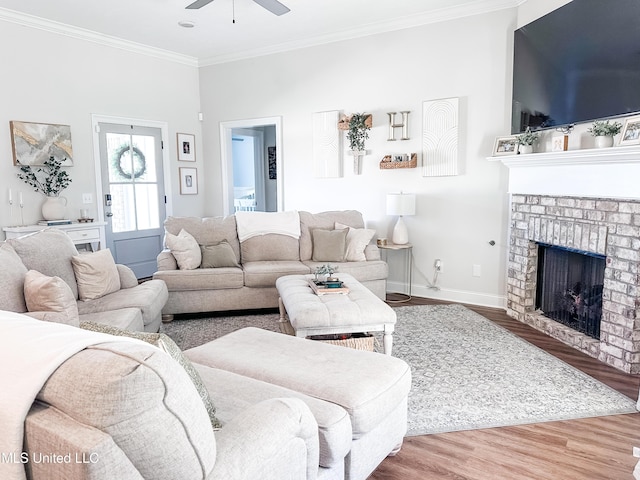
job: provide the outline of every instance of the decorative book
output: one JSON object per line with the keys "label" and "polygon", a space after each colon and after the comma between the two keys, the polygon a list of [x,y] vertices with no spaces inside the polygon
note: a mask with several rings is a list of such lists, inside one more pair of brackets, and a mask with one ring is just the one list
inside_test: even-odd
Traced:
{"label": "decorative book", "polygon": [[327,282],[317,281],[310,278],[309,284],[312,289],[317,295],[334,294],[349,294],[349,287],[344,286],[343,282]]}

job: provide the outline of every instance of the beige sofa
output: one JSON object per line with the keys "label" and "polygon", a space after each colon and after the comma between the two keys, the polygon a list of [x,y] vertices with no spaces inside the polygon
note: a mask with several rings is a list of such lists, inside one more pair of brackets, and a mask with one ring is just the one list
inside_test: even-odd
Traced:
{"label": "beige sofa", "polygon": [[[79,286],[73,264],[73,258],[90,259],[93,253],[81,256],[70,238],[61,230],[50,228],[18,238],[6,240],[0,244],[0,283],[3,287],[0,291],[0,309],[20,313],[27,313],[31,316],[44,320],[59,321],[59,317],[64,317],[63,323],[77,324],[82,321],[89,321],[106,324],[129,330],[158,332],[162,317],[161,311],[168,297],[166,285],[157,279],[139,284],[133,272],[125,265],[109,265],[113,270],[111,288],[107,287],[108,294],[93,293],[96,298],[83,299],[81,290],[86,284]],[[54,298],[25,298],[25,280],[28,271],[36,271],[48,277],[59,277],[69,288],[74,309],[77,308],[78,318],[74,318],[68,311],[34,311],[30,306],[58,302],[60,293],[54,292]],[[55,290],[38,284],[32,291],[43,293],[46,289]],[[104,274],[104,268],[100,268],[95,274]],[[97,254],[107,259],[103,254],[109,251],[102,251]],[[37,310],[45,310],[41,307]]]}
{"label": "beige sofa", "polygon": [[[28,480],[63,478],[70,480],[169,480],[173,479],[270,480],[292,479],[365,480],[386,456],[399,451],[407,426],[407,398],[411,381],[410,367],[398,358],[316,342],[249,327],[185,352],[198,372],[196,381],[171,357],[153,346],[123,341],[116,336],[106,343],[91,342],[70,356],[48,377],[26,417],[24,435],[25,467]],[[216,407],[215,415],[223,425],[215,432],[196,384],[202,382]],[[78,343],[80,329],[59,324],[66,345]],[[9,318],[0,321],[0,344],[13,338]],[[51,462],[36,461],[42,453],[63,460]],[[28,325],[28,338],[37,337],[36,326]],[[46,326],[47,335],[56,325],[44,322],[36,322]],[[0,464],[0,478],[7,478],[2,471],[13,466]],[[13,358],[13,365],[23,365],[21,358]]]}
{"label": "beige sofa", "polygon": [[158,270],[152,278],[163,280],[168,287],[169,297],[163,311],[166,320],[175,314],[246,309],[275,308],[279,305],[275,282],[281,276],[313,273],[318,266],[328,264],[339,267],[339,272],[350,274],[384,301],[388,271],[387,263],[382,261],[374,236],[364,250],[364,258],[359,261],[314,261],[314,230],[318,229],[328,231],[336,229],[336,222],[359,231],[365,228],[362,213],[352,210],[315,213],[299,211],[300,233],[299,238],[273,233],[256,236],[240,242],[235,216],[202,218],[192,217],[169,217],[165,222],[165,231],[176,236],[184,229],[202,246],[218,244],[225,240],[230,244],[238,264],[232,267],[180,269],[175,257],[168,248],[158,255]]}

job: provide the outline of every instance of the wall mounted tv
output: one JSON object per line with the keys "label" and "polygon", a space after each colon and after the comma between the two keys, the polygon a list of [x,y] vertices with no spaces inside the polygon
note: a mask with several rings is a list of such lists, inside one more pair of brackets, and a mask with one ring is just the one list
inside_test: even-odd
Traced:
{"label": "wall mounted tv", "polygon": [[640,112],[640,0],[574,0],[515,31],[514,40],[513,94],[512,111],[512,133],[523,132],[528,125],[533,129],[549,128]]}

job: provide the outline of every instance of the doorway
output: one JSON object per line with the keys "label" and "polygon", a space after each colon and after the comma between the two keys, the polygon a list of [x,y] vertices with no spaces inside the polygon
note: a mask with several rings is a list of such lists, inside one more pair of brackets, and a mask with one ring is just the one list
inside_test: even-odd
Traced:
{"label": "doorway", "polygon": [[97,181],[99,217],[106,221],[106,242],[116,262],[130,267],[139,279],[152,276],[157,269],[156,257],[163,247],[162,243],[164,234],[163,222],[167,215],[165,184],[165,153],[163,148],[165,132],[156,125],[151,126],[136,124],[135,120],[126,124],[97,121],[94,128],[95,136],[94,152],[97,156],[96,175]]}
{"label": "doorway", "polygon": [[283,211],[281,124],[281,117],[264,118],[226,122],[221,122],[220,132],[221,140],[223,211],[228,215],[240,210]]}

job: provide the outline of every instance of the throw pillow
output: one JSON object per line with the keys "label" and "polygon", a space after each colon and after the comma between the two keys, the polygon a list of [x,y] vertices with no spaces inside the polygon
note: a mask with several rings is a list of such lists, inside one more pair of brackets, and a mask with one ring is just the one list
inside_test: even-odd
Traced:
{"label": "throw pillow", "polygon": [[366,257],[364,251],[376,232],[376,230],[363,228],[362,229],[350,227],[336,221],[335,226],[336,229],[342,229],[347,228],[348,232],[346,240],[346,250],[345,257],[346,261],[366,261]]}
{"label": "throw pillow", "polygon": [[178,235],[174,235],[166,231],[165,241],[167,246],[176,259],[179,269],[184,270],[191,270],[199,267],[202,259],[200,247],[194,237],[184,229],[181,229]]}
{"label": "throw pillow", "polygon": [[225,239],[219,243],[214,245],[204,245],[200,246],[202,257],[200,268],[239,267],[235,254],[230,244]]}
{"label": "throw pillow", "polygon": [[[71,289],[67,283],[58,276],[51,277],[34,270],[30,270],[25,273],[24,290],[24,296],[27,308],[29,312],[54,312],[62,314],[53,317],[63,323],[75,326],[79,326],[79,317],[77,305],[75,298]],[[42,319],[47,320],[53,318],[45,315]]]}
{"label": "throw pillow", "polygon": [[312,230],[312,237],[313,247],[312,260],[318,262],[343,262],[345,258],[347,229],[332,230],[318,229]]}
{"label": "throw pillow", "polygon": [[191,379],[209,415],[212,426],[215,430],[220,429],[222,425],[215,415],[215,407],[205,386],[198,372],[190,361],[182,352],[175,342],[165,334],[161,333],[151,333],[125,330],[115,327],[103,324],[92,322],[82,322],[79,327],[86,330],[99,332],[119,336],[123,336],[133,338],[147,342],[159,348],[168,354],[182,366]]}
{"label": "throw pillow", "polygon": [[99,298],[111,293],[118,291],[121,287],[119,273],[112,255],[109,249],[106,249],[95,252],[77,255],[71,258],[72,263],[78,287],[79,299],[85,301]]}

